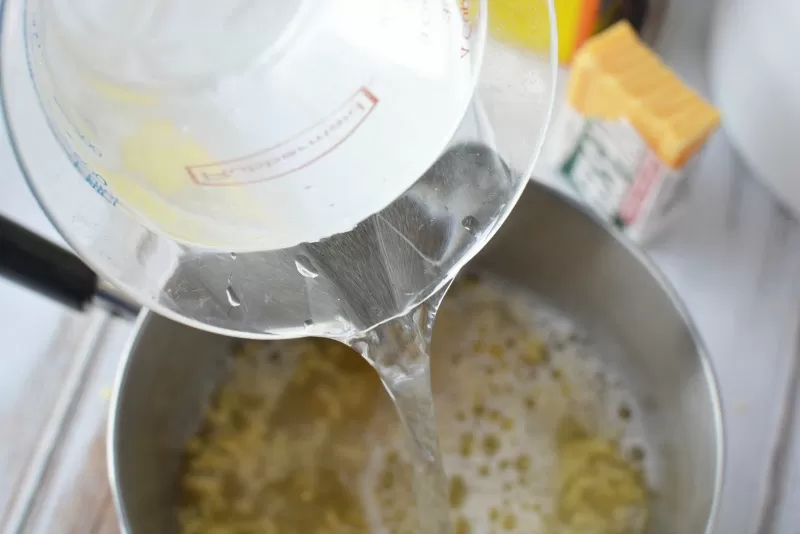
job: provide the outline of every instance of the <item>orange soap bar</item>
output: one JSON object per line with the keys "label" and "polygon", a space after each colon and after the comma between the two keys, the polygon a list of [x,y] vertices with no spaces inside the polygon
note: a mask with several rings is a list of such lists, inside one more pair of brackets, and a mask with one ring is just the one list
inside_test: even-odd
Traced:
{"label": "orange soap bar", "polygon": [[583,115],[608,120],[627,119],[664,163],[674,169],[681,168],[702,146],[719,124],[720,118],[718,111],[682,82],[641,40],[627,21],[621,21],[586,41],[573,60],[569,82],[567,99],[570,105]]}

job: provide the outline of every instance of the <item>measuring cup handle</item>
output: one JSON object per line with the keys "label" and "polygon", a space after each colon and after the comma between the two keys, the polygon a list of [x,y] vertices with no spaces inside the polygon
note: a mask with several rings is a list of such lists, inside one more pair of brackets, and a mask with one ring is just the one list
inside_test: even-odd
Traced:
{"label": "measuring cup handle", "polygon": [[95,273],[73,254],[10,220],[0,215],[0,275],[73,308],[81,310],[93,299],[98,287],[98,279]]}

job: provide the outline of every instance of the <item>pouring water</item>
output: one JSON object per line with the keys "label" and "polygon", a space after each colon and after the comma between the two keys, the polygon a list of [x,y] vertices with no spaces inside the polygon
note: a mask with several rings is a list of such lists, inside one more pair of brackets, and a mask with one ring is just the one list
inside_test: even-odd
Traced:
{"label": "pouring water", "polygon": [[430,359],[432,330],[437,310],[450,284],[445,287],[407,315],[392,320],[378,327],[362,338],[350,340],[349,344],[371,363],[380,376],[386,390],[393,402],[404,429],[413,469],[413,481],[421,534],[451,534],[447,478],[443,467],[437,432],[430,375]]}

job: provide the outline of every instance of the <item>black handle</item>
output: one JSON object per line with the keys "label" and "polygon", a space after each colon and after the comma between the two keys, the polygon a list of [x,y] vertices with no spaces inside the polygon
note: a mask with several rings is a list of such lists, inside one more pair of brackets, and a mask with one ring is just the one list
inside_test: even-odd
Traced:
{"label": "black handle", "polygon": [[85,306],[94,296],[98,286],[98,277],[80,259],[68,251],[0,215],[0,274],[14,281],[76,309],[83,310]]}

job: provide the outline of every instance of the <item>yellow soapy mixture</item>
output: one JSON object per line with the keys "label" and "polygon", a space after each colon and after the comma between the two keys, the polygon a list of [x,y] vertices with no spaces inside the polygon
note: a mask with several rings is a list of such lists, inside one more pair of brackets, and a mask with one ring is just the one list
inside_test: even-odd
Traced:
{"label": "yellow soapy mixture", "polygon": [[[440,312],[434,336],[432,371],[439,433],[445,468],[450,480],[450,502],[455,534],[494,533],[635,534],[643,531],[647,519],[648,495],[644,438],[636,434],[638,409],[624,390],[612,383],[596,355],[568,322],[547,308],[510,295],[496,285],[468,280],[453,288]],[[230,380],[223,384],[209,405],[200,432],[187,443],[180,515],[182,534],[239,534],[418,533],[409,461],[400,424],[374,370],[351,349],[332,341],[306,339],[276,343],[247,342],[233,357]],[[619,443],[639,443],[627,449]]]}

